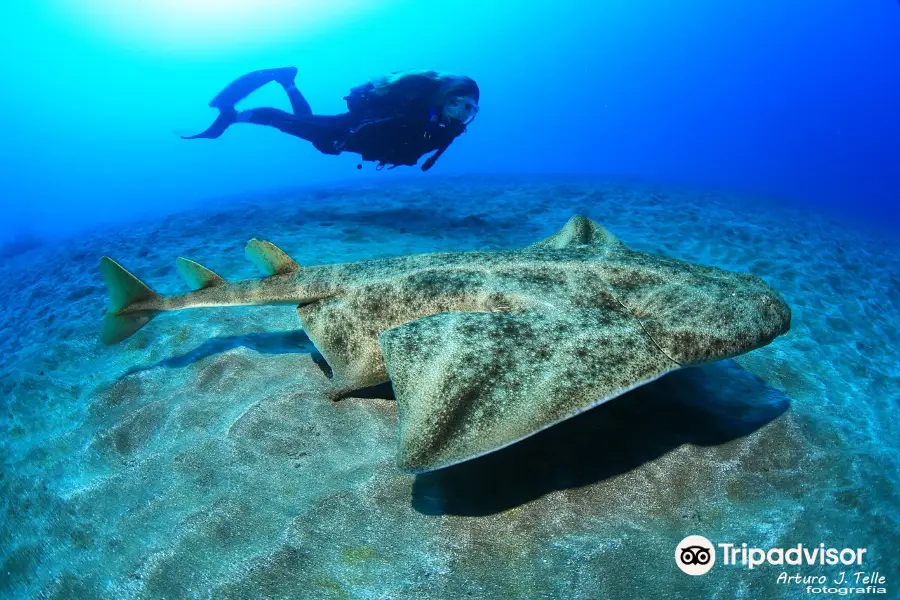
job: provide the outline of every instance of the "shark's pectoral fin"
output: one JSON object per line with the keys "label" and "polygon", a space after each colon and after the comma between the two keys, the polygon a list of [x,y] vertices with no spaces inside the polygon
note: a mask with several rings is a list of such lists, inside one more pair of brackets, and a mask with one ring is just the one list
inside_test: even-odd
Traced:
{"label": "shark's pectoral fin", "polygon": [[497,450],[610,399],[679,367],[663,355],[628,312],[589,310],[556,315],[448,312],[414,321],[384,332],[379,340],[398,403],[399,423],[399,465],[410,472],[424,472],[454,464]]}
{"label": "shark's pectoral fin", "polygon": [[291,273],[300,270],[300,265],[282,250],[270,242],[257,239],[251,239],[248,243],[245,250],[246,255],[257,267],[264,275],[269,276]]}

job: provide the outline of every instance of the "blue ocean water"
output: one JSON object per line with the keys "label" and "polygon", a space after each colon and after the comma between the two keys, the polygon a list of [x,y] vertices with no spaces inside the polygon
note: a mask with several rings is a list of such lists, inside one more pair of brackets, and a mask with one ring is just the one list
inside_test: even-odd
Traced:
{"label": "blue ocean water", "polygon": [[[2,168],[0,174],[0,598],[827,598],[869,586],[834,582],[871,576],[875,597],[900,597],[900,287],[900,61],[900,7],[892,0],[759,2],[629,0],[423,3],[408,0],[112,2],[99,0],[11,4],[0,9]],[[242,250],[249,238],[271,239],[305,266],[428,252],[522,247],[550,235],[577,212],[599,222],[634,249],[757,275],[781,292],[794,314],[790,333],[747,355],[666,376],[504,450],[448,469],[412,476],[396,469],[397,409],[390,397],[325,399],[326,366],[289,306],[194,310],[160,317],[122,344],[106,347],[97,339],[107,300],[97,261],[111,255],[162,294],[183,292],[173,260],[186,255],[231,280],[258,276]],[[416,166],[380,171],[351,154],[331,156],[279,131],[238,123],[217,140],[180,140],[208,126],[217,113],[206,105],[227,83],[250,70],[296,65],[296,82],[317,115],[341,113],[350,88],[395,70],[434,69],[468,75],[478,82],[481,107],[475,120],[426,174]],[[727,565],[720,550],[712,572],[692,578],[672,560],[681,539],[693,534],[753,548],[866,548],[861,565]],[[240,105],[291,108],[282,90],[271,83]],[[786,578],[796,574],[828,580],[808,587]]]}

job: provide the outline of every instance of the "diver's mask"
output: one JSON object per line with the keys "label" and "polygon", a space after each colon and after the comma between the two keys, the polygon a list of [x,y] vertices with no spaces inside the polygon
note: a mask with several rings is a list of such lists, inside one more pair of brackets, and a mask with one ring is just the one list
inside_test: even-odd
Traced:
{"label": "diver's mask", "polygon": [[446,99],[443,105],[442,112],[444,118],[448,121],[457,121],[467,125],[475,118],[479,109],[476,99],[469,96],[451,96]]}

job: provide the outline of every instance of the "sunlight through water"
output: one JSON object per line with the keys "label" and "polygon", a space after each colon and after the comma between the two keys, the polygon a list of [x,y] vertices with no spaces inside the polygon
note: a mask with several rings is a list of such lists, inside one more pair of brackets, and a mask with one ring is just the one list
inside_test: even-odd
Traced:
{"label": "sunlight through water", "polygon": [[314,35],[353,20],[389,2],[374,0],[152,0],[145,1],[86,0],[74,0],[64,4],[74,16],[83,20],[86,27],[135,47],[184,52],[226,50],[236,45],[251,46],[276,43],[282,39]]}

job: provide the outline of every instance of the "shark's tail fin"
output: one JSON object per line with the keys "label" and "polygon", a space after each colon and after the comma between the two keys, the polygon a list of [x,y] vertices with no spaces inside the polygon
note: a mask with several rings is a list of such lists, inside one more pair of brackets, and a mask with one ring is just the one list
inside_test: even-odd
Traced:
{"label": "shark's tail fin", "polygon": [[[149,307],[153,300],[161,300],[161,296],[116,262],[108,257],[103,257],[100,262],[100,270],[109,292],[109,304],[108,311],[104,318],[100,339],[107,344],[113,344],[128,338],[152,319],[160,311]],[[138,310],[123,311],[138,302],[149,306]]]}

